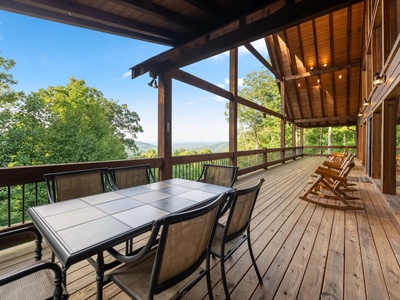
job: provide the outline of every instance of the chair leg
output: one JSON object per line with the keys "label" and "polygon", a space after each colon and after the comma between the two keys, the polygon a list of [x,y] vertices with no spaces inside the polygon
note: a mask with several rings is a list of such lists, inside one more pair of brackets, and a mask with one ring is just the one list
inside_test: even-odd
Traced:
{"label": "chair leg", "polygon": [[206,261],[206,266],[207,272],[206,276],[207,286],[209,297],[210,300],[212,300],[214,299],[212,290],[211,279],[210,268],[211,270],[210,263],[210,258],[208,257]]}
{"label": "chair leg", "polygon": [[227,256],[225,254],[225,245],[223,242],[221,246],[220,257],[220,261],[221,277],[224,289],[225,295],[225,300],[230,300],[230,294],[228,288],[226,277],[225,266],[224,264]]}
{"label": "chair leg", "polygon": [[252,249],[252,247],[250,237],[250,231],[248,227],[247,234],[247,239],[249,251],[252,261],[253,265],[260,283],[261,284],[263,283],[262,278],[260,274],[259,270],[256,263]]}
{"label": "chair leg", "polygon": [[[221,277],[224,289],[225,294],[225,298],[226,300],[230,300],[230,296],[227,284],[226,276],[225,272],[225,268],[224,264],[225,262],[225,258],[222,254],[221,256],[220,260],[221,276]],[[223,253],[225,252],[220,252]]]}

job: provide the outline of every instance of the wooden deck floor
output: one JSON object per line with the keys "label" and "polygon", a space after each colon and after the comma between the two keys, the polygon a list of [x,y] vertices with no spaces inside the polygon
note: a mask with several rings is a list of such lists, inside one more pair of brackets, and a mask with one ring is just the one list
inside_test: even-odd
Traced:
{"label": "wooden deck floor", "polygon": [[[227,277],[232,299],[350,299],[400,299],[400,212],[398,197],[383,197],[373,182],[356,181],[359,191],[355,193],[363,200],[356,200],[356,204],[364,206],[366,210],[354,211],[346,211],[320,207],[297,198],[303,191],[312,173],[324,160],[316,158],[303,158],[264,171],[259,171],[240,178],[234,187],[240,188],[252,185],[261,177],[266,179],[261,191],[253,216],[252,225],[252,236],[253,248],[263,280],[262,286],[258,282],[246,246],[242,246],[227,263]],[[70,299],[95,299],[94,269],[85,261],[72,267],[68,272],[68,290],[71,295]],[[220,279],[219,262],[216,258],[213,262],[212,278],[214,299],[225,299]],[[205,282],[202,282],[185,295],[184,299],[208,299]],[[104,288],[104,299],[129,299],[114,285],[110,284]],[[360,166],[356,166],[350,175],[361,179],[366,177]],[[16,260],[9,260],[9,265]]]}

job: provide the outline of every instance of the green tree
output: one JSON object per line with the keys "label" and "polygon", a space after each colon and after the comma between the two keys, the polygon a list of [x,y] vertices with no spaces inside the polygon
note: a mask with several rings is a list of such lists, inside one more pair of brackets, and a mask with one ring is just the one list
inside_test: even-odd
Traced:
{"label": "green tree", "polygon": [[[239,105],[238,110],[238,133],[239,149],[257,149],[261,147],[280,147],[280,119],[269,115],[265,115],[248,107]],[[243,87],[239,92],[239,96],[272,110],[276,112],[280,112],[281,100],[278,87],[272,75],[263,67],[260,71],[247,74],[243,81]]]}
{"label": "green tree", "polygon": [[[7,166],[94,161],[124,159],[128,157],[125,149],[136,150],[134,139],[137,133],[142,131],[137,114],[128,110],[127,105],[120,105],[115,101],[106,99],[100,91],[86,86],[84,80],[76,80],[72,78],[66,86],[49,87],[30,94],[26,97],[20,97],[8,111],[9,123],[4,127],[3,142],[7,147],[2,156],[2,164]],[[1,119],[4,120],[4,114]]]}

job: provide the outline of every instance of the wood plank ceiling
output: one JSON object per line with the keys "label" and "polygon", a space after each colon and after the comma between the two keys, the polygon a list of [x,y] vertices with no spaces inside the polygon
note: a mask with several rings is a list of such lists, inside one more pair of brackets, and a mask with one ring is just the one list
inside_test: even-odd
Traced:
{"label": "wood plank ceiling", "polygon": [[173,47],[167,51],[133,67],[132,72],[133,78],[149,72],[157,74],[162,71],[179,68],[248,43],[264,37],[270,53],[271,63],[279,80],[284,81],[285,107],[285,117],[302,127],[345,125],[355,124],[360,103],[360,84],[364,5],[362,0],[221,0],[148,0],[0,0],[0,9],[58,22],[91,29]]}
{"label": "wood plank ceiling", "polygon": [[360,106],[361,60],[362,55],[364,3],[358,3],[353,5],[292,27],[288,28],[266,37],[266,41],[270,56],[272,65],[281,76],[283,83],[287,117],[302,127],[312,127],[346,125],[355,125]]}

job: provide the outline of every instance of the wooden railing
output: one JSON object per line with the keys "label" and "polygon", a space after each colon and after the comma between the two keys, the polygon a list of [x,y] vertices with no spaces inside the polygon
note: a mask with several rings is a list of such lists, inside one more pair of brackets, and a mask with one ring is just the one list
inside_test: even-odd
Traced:
{"label": "wooden railing", "polygon": [[[57,172],[86,169],[104,167],[114,167],[145,164],[150,164],[157,178],[158,178],[158,171],[162,167],[164,162],[163,158],[153,158],[149,159],[143,159],[112,161],[79,163],[1,168],[0,169],[0,231],[9,227],[23,225],[29,221],[26,211],[28,207],[44,204],[48,202],[46,188],[44,182],[44,174]],[[328,151],[329,147],[291,147],[287,148],[281,148],[240,151],[236,154],[239,168],[239,176],[246,174],[291,160],[306,155],[328,155]],[[203,163],[210,163],[222,165],[229,165],[230,160],[235,157],[233,152],[181,156],[172,157],[173,173],[173,178],[183,178],[192,180],[196,180],[200,174]],[[342,152],[344,147],[336,147],[331,147],[331,151]],[[319,153],[308,153],[317,151]]]}

